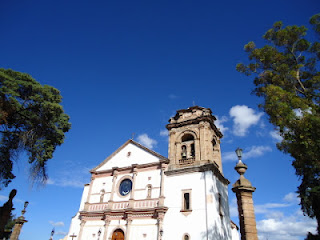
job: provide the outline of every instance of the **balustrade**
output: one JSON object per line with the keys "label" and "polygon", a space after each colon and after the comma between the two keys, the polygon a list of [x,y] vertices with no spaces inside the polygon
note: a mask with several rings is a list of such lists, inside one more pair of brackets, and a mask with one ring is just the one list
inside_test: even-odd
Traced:
{"label": "balustrade", "polygon": [[[106,210],[109,207],[107,206],[111,207],[111,210],[117,210],[124,209],[128,208],[129,204],[129,201],[124,201],[120,202],[113,202],[113,204],[112,205],[107,203],[87,203],[87,207],[86,208],[89,212],[102,211]],[[147,200],[135,200],[133,205],[135,209],[144,209],[157,207],[158,205],[159,200],[157,199],[149,199]]]}

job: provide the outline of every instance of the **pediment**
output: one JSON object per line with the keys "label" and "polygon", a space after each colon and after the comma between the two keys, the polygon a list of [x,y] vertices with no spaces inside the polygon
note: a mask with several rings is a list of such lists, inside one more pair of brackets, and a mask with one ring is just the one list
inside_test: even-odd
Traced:
{"label": "pediment", "polygon": [[132,166],[134,164],[138,165],[158,162],[161,160],[167,160],[167,158],[149,149],[134,141],[130,139],[125,143],[118,149],[95,168],[91,170],[91,172],[95,171],[96,172],[110,170],[116,167],[120,168]]}

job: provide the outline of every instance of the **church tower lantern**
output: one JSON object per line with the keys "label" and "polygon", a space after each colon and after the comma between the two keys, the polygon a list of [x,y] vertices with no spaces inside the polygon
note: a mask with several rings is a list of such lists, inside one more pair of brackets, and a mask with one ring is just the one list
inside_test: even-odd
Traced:
{"label": "church tower lantern", "polygon": [[170,170],[192,166],[198,166],[210,163],[214,163],[222,174],[222,168],[220,148],[220,140],[223,136],[219,129],[218,129],[214,123],[216,119],[212,114],[211,108],[205,108],[197,106],[194,106],[187,109],[178,110],[175,116],[170,119],[168,125],[166,126],[169,132],[169,147],[168,154],[170,161],[169,168]]}

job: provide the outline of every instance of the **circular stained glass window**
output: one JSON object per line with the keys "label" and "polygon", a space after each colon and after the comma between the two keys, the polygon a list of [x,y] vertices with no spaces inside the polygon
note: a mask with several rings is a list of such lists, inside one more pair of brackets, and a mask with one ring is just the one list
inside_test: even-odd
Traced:
{"label": "circular stained glass window", "polygon": [[125,179],[120,183],[119,190],[120,194],[123,196],[125,196],[131,191],[132,187],[132,181],[129,179]]}

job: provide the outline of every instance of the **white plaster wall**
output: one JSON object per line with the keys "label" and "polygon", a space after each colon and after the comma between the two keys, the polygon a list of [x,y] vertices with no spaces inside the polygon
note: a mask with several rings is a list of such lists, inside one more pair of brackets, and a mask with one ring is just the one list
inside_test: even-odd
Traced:
{"label": "white plaster wall", "polygon": [[[81,222],[79,218],[79,212],[73,217],[72,217],[70,226],[67,240],[72,239],[69,236],[76,233],[77,237],[80,230],[80,224]],[[84,188],[81,199],[80,204],[79,211],[82,211],[84,209],[84,205],[87,199],[88,194],[89,190],[89,185],[85,185]]]}
{"label": "white plaster wall", "polygon": [[87,200],[88,193],[89,191],[89,187],[90,187],[89,185],[85,185],[84,188],[80,203],[79,211],[83,210],[84,209],[84,205]]}
{"label": "white plaster wall", "polygon": [[127,239],[134,240],[156,240],[157,238],[157,221],[154,219],[136,219],[138,220],[133,220],[132,223],[130,230],[129,238],[125,238]]}
{"label": "white plaster wall", "polygon": [[231,232],[232,236],[232,240],[240,240],[240,236],[239,232],[235,227],[234,230],[233,228]]}
{"label": "white plaster wall", "polygon": [[[196,172],[181,175],[167,176],[165,179],[165,185],[164,189],[165,195],[165,205],[169,208],[164,218],[163,227],[163,240],[178,239],[182,239],[184,233],[188,233],[192,239],[202,239],[200,233],[205,231],[205,203],[204,198],[205,194],[203,181],[201,173]],[[182,208],[183,199],[182,190],[187,190],[192,188],[191,195],[191,207],[192,211],[189,215],[185,216],[180,212]]]}
{"label": "white plaster wall", "polygon": [[106,177],[101,177],[97,178],[92,181],[92,188],[89,203],[96,203],[100,202],[100,193],[103,188],[105,190],[104,201],[105,202],[109,200],[112,187],[112,180],[113,176],[108,176]]}
{"label": "white plaster wall", "polygon": [[156,169],[158,170],[155,170],[139,172],[138,173],[136,177],[135,192],[135,199],[139,200],[144,199],[146,199],[148,194],[148,189],[147,187],[150,183],[151,187],[152,185],[151,198],[158,198],[160,193],[161,176],[161,172],[160,169]]}
{"label": "white plaster wall", "polygon": [[80,239],[87,240],[97,240],[99,236],[98,237],[98,232],[100,228],[101,230],[101,234],[99,239],[103,240],[102,239],[103,235],[104,225],[103,221],[86,221],[84,228],[83,227],[82,238]]}
{"label": "white plaster wall", "polygon": [[[231,239],[231,230],[229,214],[228,208],[227,197],[227,187],[222,184],[212,173],[210,170],[205,173],[201,172],[187,173],[180,175],[166,176],[165,181],[165,205],[169,208],[164,218],[163,227],[163,240],[182,239],[184,233],[188,233],[191,239],[207,239],[207,234],[209,239],[227,240]],[[191,206],[192,212],[186,216],[180,211],[182,209],[183,197],[182,190],[187,190],[191,188]],[[223,204],[226,204],[222,222],[219,214],[218,197],[218,191],[222,196]]]}
{"label": "white plaster wall", "polygon": [[[160,193],[161,174],[160,169],[138,172],[135,178],[136,183],[135,184],[135,199],[139,200],[146,199],[147,195],[147,185],[150,184],[152,185],[152,198],[158,198]],[[90,197],[89,203],[96,203],[100,202],[100,193],[103,188],[105,191],[104,202],[107,202],[110,198],[112,186],[113,182],[112,183],[113,176],[106,176],[108,177],[98,178],[94,179],[92,183],[93,184]],[[120,183],[123,179],[127,177],[132,178],[133,173],[128,173],[126,174],[119,174],[116,179],[115,188],[116,191],[114,195],[114,201],[127,201],[130,197],[130,193],[126,196],[121,196],[118,191],[118,187]]]}
{"label": "white plaster wall", "polygon": [[[155,162],[159,161],[159,158],[140,148],[136,146],[131,143],[130,143],[126,146],[119,152],[105,163],[104,165],[97,169],[97,171],[99,171],[111,169],[114,167],[123,167],[130,166],[133,164],[143,164]],[[131,152],[130,156],[128,158],[128,152]]]}
{"label": "white plaster wall", "polygon": [[[231,226],[229,213],[228,196],[228,190],[226,185],[219,181],[216,177],[211,171],[208,171],[203,173],[205,177],[206,182],[207,202],[208,233],[209,239],[215,239],[219,240],[230,239],[232,238],[231,233]],[[221,196],[221,206],[222,218],[220,215],[219,193]]]}
{"label": "white plaster wall", "polygon": [[105,191],[106,192],[110,192],[112,188],[112,176],[107,176],[109,177],[103,177],[95,178],[93,182],[93,186],[91,194],[92,193],[100,193],[100,192],[103,188]]}
{"label": "white plaster wall", "polygon": [[71,240],[72,238],[70,237],[69,236],[74,234],[78,236],[77,237],[76,239],[78,238],[79,230],[80,232],[80,227],[79,212],[71,219],[70,229],[69,227],[69,233],[67,234],[68,238],[66,239]]}

